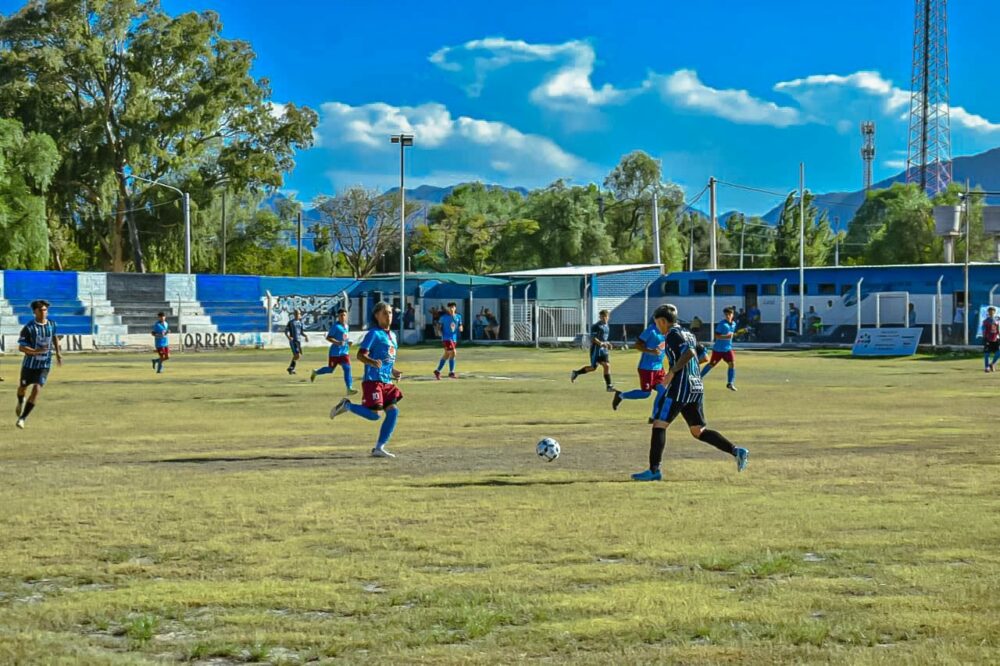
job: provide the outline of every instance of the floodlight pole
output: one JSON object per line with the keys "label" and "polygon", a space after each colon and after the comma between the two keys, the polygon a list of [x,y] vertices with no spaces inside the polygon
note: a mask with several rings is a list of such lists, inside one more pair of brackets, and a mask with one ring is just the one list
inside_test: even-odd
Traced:
{"label": "floodlight pole", "polygon": [[800,216],[800,239],[799,258],[800,262],[799,271],[799,310],[798,333],[800,337],[803,335],[804,316],[805,310],[804,300],[805,292],[804,269],[804,243],[805,221],[804,183],[805,175],[804,163],[800,163],[800,186],[799,190]]}
{"label": "floodlight pole", "polygon": [[965,302],[963,328],[964,328],[964,345],[969,346],[969,320],[971,305],[971,300],[969,290],[970,237],[971,217],[970,192],[970,185],[967,178],[966,189],[964,198],[965,208],[966,239],[965,248],[964,283],[964,296]]}
{"label": "floodlight pole", "polygon": [[405,294],[405,272],[406,268],[405,255],[405,195],[404,182],[405,146],[413,146],[414,135],[401,133],[390,137],[391,143],[398,143],[400,148],[400,271],[400,305],[399,328],[399,339],[398,344],[402,344],[404,333],[404,318],[406,305]]}
{"label": "floodlight pole", "polygon": [[182,195],[185,232],[185,246],[184,250],[185,260],[185,274],[191,274],[191,232],[190,209],[190,195],[176,187],[161,182],[157,180],[148,179],[134,174],[121,172],[124,176],[129,177],[154,185],[158,185],[176,192]]}

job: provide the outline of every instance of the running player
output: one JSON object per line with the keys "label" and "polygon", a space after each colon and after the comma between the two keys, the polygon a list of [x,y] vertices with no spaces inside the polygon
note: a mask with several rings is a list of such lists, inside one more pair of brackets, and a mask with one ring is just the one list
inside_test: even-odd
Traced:
{"label": "running player", "polygon": [[625,392],[616,391],[612,401],[612,407],[615,411],[623,400],[643,400],[649,398],[652,392],[663,382],[663,363],[665,343],[665,339],[654,320],[640,336],[634,346],[640,353],[638,368],[640,388]]}
{"label": "running player", "polygon": [[446,361],[449,365],[449,373],[448,378],[456,379],[455,369],[456,349],[460,334],[464,331],[461,315],[456,314],[457,304],[451,301],[447,306],[447,313],[440,318],[442,340],[444,352],[434,373],[435,379],[440,380],[442,370]]}
{"label": "running player", "polygon": [[735,308],[730,306],[724,309],[724,318],[717,325],[715,331],[715,338],[711,358],[708,364],[700,370],[702,379],[721,361],[728,363],[727,388],[733,391],[737,391],[735,384],[735,355],[733,349],[733,339],[737,332],[737,325],[734,320],[735,316]]}
{"label": "running player", "polygon": [[590,365],[581,367],[580,369],[571,371],[571,382],[575,382],[578,376],[595,371],[599,364],[603,369],[607,392],[614,392],[610,371],[609,351],[612,346],[609,340],[610,336],[609,315],[609,310],[600,310],[599,315],[599,320],[593,324],[590,334],[591,339],[590,354]]}
{"label": "running player", "polygon": [[[21,329],[18,344],[19,349],[24,355],[17,394],[16,413],[17,417],[16,426],[22,430],[25,426],[25,422],[37,403],[39,393],[46,383],[48,374],[51,367],[52,351],[55,350],[56,362],[61,366],[62,362],[55,322],[47,319],[49,304],[46,300],[35,300],[30,304],[35,318]],[[26,395],[28,386],[32,387],[30,396]]]}
{"label": "running player", "polygon": [[302,352],[302,340],[308,341],[308,336],[304,330],[304,326],[301,320],[301,311],[297,309],[293,311],[293,316],[288,322],[285,329],[285,335],[288,340],[293,357],[287,371],[289,375],[294,375],[297,361],[301,358]]}
{"label": "running player", "polygon": [[157,321],[153,324],[151,334],[154,338],[155,349],[158,356],[151,360],[153,369],[158,373],[162,373],[163,369],[163,363],[169,359],[169,326],[164,312],[157,313]]}
{"label": "running player", "polygon": [[314,382],[318,375],[329,374],[333,372],[338,365],[342,368],[343,378],[348,395],[354,395],[359,392],[353,388],[352,369],[349,354],[349,348],[351,344],[348,334],[349,330],[348,313],[344,308],[337,311],[337,319],[331,327],[325,339],[330,343],[328,359],[328,365],[311,371],[310,381]]}
{"label": "running player", "polygon": [[987,316],[982,323],[984,346],[984,356],[985,372],[996,372],[995,366],[1000,359],[1000,323],[995,315],[997,311],[995,307],[991,306],[987,308]]}
{"label": "running player", "polygon": [[654,314],[654,323],[666,339],[666,355],[670,365],[663,379],[663,389],[659,390],[654,405],[649,457],[649,469],[632,475],[632,479],[638,481],[658,481],[663,477],[660,468],[666,443],[666,430],[678,415],[683,416],[693,437],[709,444],[736,458],[737,471],[742,471],[747,467],[749,452],[745,448],[737,447],[720,433],[707,428],[703,410],[703,386],[698,367],[697,342],[692,334],[679,326],[677,308],[667,303],[658,307]]}
{"label": "running player", "polygon": [[373,314],[378,326],[370,329],[361,343],[356,358],[365,365],[362,387],[363,392],[362,405],[354,404],[347,398],[342,399],[330,412],[331,419],[349,411],[368,420],[375,421],[379,419],[378,411],[384,411],[385,415],[375,447],[371,452],[372,457],[395,458],[394,454],[385,449],[394,430],[398,416],[398,403],[404,396],[394,382],[402,376],[394,366],[398,346],[395,335],[391,330],[392,320],[392,306],[382,301],[375,305]]}

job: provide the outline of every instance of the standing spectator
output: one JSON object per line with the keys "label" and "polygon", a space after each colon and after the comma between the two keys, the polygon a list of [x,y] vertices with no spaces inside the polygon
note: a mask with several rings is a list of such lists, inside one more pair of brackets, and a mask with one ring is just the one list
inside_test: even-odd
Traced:
{"label": "standing spectator", "polygon": [[500,323],[496,316],[487,308],[484,313],[486,321],[486,331],[488,339],[499,340]]}
{"label": "standing spectator", "polygon": [[443,313],[443,308],[438,308],[432,305],[430,311],[434,333],[435,337],[440,338],[442,337],[442,330],[440,322],[440,318]]}
{"label": "standing spectator", "polygon": [[915,304],[911,302],[909,305],[907,320],[908,327],[912,328],[916,326],[916,319]]}
{"label": "standing spectator", "polygon": [[797,336],[799,332],[799,322],[800,314],[797,307],[794,303],[789,303],[789,312],[786,318],[786,334]]}
{"label": "standing spectator", "polygon": [[403,323],[405,329],[413,329],[415,320],[415,311],[412,303],[408,303],[405,311],[403,317]]}
{"label": "standing spectator", "polygon": [[958,305],[955,310],[952,329],[952,338],[957,341],[961,341],[965,338],[962,333],[964,327],[967,325],[965,315],[965,310],[963,305]]}
{"label": "standing spectator", "polygon": [[987,310],[987,316],[982,323],[982,332],[984,343],[984,356],[985,372],[995,372],[995,365],[1000,359],[1000,323],[997,319],[995,307],[991,306]]}

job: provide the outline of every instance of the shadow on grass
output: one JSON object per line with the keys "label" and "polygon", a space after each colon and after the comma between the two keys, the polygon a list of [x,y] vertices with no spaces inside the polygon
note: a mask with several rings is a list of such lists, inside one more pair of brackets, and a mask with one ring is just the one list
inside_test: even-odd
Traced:
{"label": "shadow on grass", "polygon": [[236,457],[223,456],[211,457],[194,457],[159,459],[145,461],[151,464],[197,464],[220,463],[242,463],[265,462],[297,462],[322,461],[338,459],[348,459],[358,457],[354,455],[344,454],[340,455],[306,456],[258,456]]}
{"label": "shadow on grass", "polygon": [[[565,480],[497,479],[485,479],[487,480],[445,482],[422,484],[410,484],[410,487],[419,488],[454,488],[477,487],[518,487],[539,485],[544,486],[569,485],[583,483],[591,484],[599,481],[593,479]],[[616,479],[610,480],[600,479],[599,483],[633,483],[630,479]]]}

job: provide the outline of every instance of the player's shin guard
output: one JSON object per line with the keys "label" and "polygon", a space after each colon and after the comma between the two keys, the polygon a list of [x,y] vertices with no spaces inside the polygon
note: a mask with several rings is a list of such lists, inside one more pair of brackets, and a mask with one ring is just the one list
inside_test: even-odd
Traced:
{"label": "player's shin guard", "polygon": [[379,418],[378,413],[360,404],[348,403],[347,406],[348,410],[354,414],[371,421],[377,421]]}
{"label": "player's shin guard", "polygon": [[27,418],[33,410],[35,406],[35,402],[28,401],[24,406],[20,418],[23,420]]}
{"label": "player's shin guard", "polygon": [[389,441],[395,428],[398,415],[398,409],[387,409],[380,431],[376,448],[380,448],[386,445]]}
{"label": "player's shin guard", "polygon": [[666,428],[652,428],[649,455],[649,467],[651,471],[659,471],[666,443]]}
{"label": "player's shin guard", "polygon": [[438,365],[436,369],[436,372],[440,372],[443,368],[445,364],[446,360],[443,356],[440,360]]}
{"label": "player's shin guard", "polygon": [[649,391],[643,391],[639,389],[635,389],[633,390],[621,393],[621,398],[631,400],[642,400],[650,398],[651,392]]}
{"label": "player's shin guard", "polygon": [[704,378],[712,370],[714,366],[710,364],[706,364],[701,370],[701,377]]}
{"label": "player's shin guard", "polygon": [[736,446],[719,432],[705,428],[698,439],[711,445],[723,452],[733,455],[735,455]]}
{"label": "player's shin guard", "polygon": [[612,385],[612,378],[610,374],[604,374],[604,378],[606,385],[606,386],[611,387]]}
{"label": "player's shin guard", "polygon": [[733,384],[735,380],[736,373],[735,368],[729,368],[727,374],[727,384]]}
{"label": "player's shin guard", "polygon": [[350,390],[353,386],[352,370],[350,365],[344,365],[342,367],[344,382],[347,389]]}

